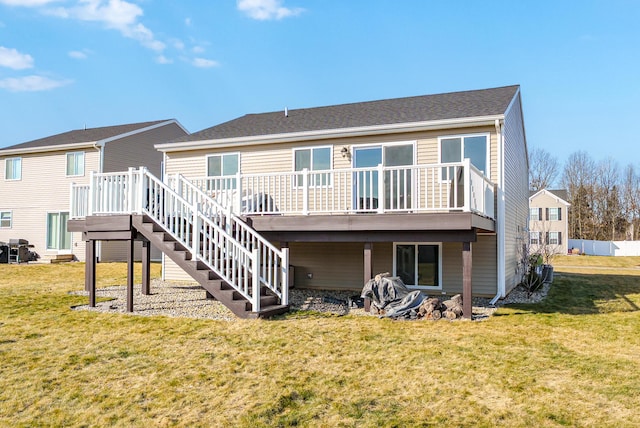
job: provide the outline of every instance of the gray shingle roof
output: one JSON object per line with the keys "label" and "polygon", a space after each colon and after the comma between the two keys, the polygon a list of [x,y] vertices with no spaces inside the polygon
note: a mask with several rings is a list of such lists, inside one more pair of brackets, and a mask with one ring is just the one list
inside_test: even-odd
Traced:
{"label": "gray shingle roof", "polygon": [[483,116],[499,115],[504,113],[519,89],[518,85],[487,89],[372,101],[321,107],[289,110],[287,116],[281,111],[258,114],[249,114],[178,139],[173,142],[182,142],[292,133],[300,132],[408,123]]}
{"label": "gray shingle roof", "polygon": [[70,131],[55,135],[3,148],[0,150],[19,149],[35,149],[45,147],[65,144],[86,143],[98,141],[134,131],[166,121],[165,119],[158,121],[154,121],[121,125],[83,129]]}
{"label": "gray shingle roof", "polygon": [[[566,202],[568,202],[568,191],[565,189],[544,189],[553,194],[557,197],[565,201]],[[536,191],[530,191],[530,197],[540,192],[540,190]]]}

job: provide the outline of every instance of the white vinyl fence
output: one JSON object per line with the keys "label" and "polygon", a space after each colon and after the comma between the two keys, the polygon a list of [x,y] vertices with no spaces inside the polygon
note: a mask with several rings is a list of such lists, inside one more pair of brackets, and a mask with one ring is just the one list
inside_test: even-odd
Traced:
{"label": "white vinyl fence", "polygon": [[569,253],[574,248],[578,249],[581,254],[603,256],[640,256],[640,241],[599,241],[591,240],[569,239],[568,244]]}

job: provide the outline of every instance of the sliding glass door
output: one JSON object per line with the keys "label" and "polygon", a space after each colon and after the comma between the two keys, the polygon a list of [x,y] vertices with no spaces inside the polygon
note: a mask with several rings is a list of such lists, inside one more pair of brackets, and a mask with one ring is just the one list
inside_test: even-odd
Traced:
{"label": "sliding glass door", "polygon": [[51,212],[47,214],[47,250],[58,250],[62,252],[71,250],[71,233],[67,231],[67,222],[69,218],[69,212]]}

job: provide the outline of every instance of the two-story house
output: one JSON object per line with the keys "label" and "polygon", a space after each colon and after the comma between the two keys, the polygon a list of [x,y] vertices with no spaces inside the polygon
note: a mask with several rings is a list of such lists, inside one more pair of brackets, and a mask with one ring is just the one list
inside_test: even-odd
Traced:
{"label": "two-story house", "polygon": [[568,211],[571,204],[567,200],[567,190],[556,190],[542,189],[542,190],[530,192],[529,203],[530,210],[529,219],[529,248],[530,253],[539,253],[543,255],[550,256],[558,254],[567,254],[568,250]]}
{"label": "two-story house", "polygon": [[[125,169],[132,166],[144,165],[157,174],[161,174],[162,154],[153,148],[155,143],[172,140],[187,135],[187,131],[175,119],[75,130],[23,143],[0,149],[0,241],[7,242],[13,239],[25,239],[33,246],[33,250],[44,260],[54,259],[63,256],[72,256],[84,261],[85,252],[82,237],[67,230],[70,207],[70,183],[88,184],[91,172],[108,173]],[[102,260],[126,260],[121,242],[105,243],[99,246],[97,256]]]}
{"label": "two-story house", "polygon": [[[96,181],[91,189],[75,189],[88,197],[88,209],[73,213],[75,230],[82,230],[97,240],[114,236],[129,236],[149,240],[165,252],[163,274],[166,279],[196,279],[207,291],[241,316],[265,316],[286,309],[288,287],[361,290],[365,282],[381,271],[400,276],[407,286],[432,294],[463,293],[465,316],[471,317],[471,296],[504,297],[521,279],[518,255],[528,218],[527,149],[519,85],[496,88],[310,108],[246,115],[155,147],[164,154],[164,181],[141,170],[133,175],[122,174],[122,184]],[[109,233],[105,229],[90,235],[99,214],[131,212]],[[119,197],[115,202],[105,195],[106,188]]]}

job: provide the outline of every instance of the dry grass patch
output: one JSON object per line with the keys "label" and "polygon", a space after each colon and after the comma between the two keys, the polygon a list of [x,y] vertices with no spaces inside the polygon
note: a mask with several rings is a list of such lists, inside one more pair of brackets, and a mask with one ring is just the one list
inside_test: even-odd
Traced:
{"label": "dry grass patch", "polygon": [[[640,321],[640,288],[635,275],[577,275],[561,272],[546,301],[537,305],[520,305],[501,309],[485,322],[407,322],[367,317],[331,317],[309,314],[302,317],[292,314],[273,321],[210,321],[162,317],[140,317],[69,310],[70,305],[86,303],[86,297],[67,294],[83,288],[83,264],[20,267],[0,265],[0,426],[235,426],[260,427],[283,426],[513,426],[604,426],[631,427],[640,425],[636,410],[640,397]],[[99,285],[125,284],[127,275],[124,264],[99,264]]]}

